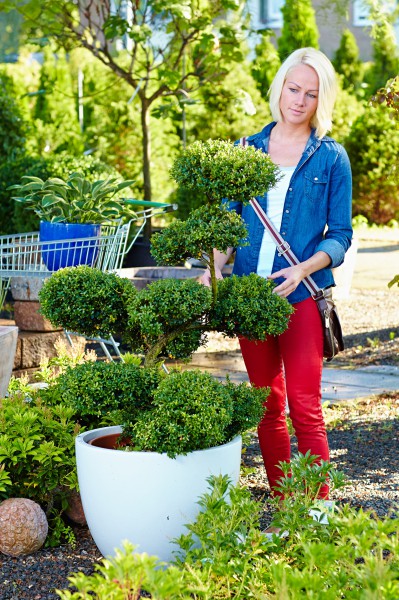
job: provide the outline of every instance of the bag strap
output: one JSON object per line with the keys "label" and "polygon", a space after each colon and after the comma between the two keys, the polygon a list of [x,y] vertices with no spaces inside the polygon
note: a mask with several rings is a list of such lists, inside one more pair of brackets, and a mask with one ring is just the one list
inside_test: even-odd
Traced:
{"label": "bag strap", "polygon": [[[289,243],[282,237],[256,199],[252,198],[250,203],[258,217],[270,235],[277,248],[278,254],[280,256],[284,255],[289,264],[293,266],[300,264],[300,262],[290,247]],[[324,297],[323,289],[319,288],[311,276],[307,276],[302,281],[312,295],[315,300]],[[245,146],[247,145],[247,138],[243,136],[240,140],[240,145]]]}

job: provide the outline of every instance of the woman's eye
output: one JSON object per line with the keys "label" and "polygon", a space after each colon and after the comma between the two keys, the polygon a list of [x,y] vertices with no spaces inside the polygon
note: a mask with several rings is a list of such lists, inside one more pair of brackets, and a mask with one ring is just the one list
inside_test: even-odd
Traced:
{"label": "woman's eye", "polygon": [[316,95],[312,94],[309,93],[308,95],[311,99],[315,99],[318,97]]}

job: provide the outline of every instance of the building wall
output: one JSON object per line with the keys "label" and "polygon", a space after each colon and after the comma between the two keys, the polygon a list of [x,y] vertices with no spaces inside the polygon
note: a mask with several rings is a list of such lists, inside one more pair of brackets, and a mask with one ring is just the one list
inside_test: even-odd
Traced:
{"label": "building wall", "polygon": [[[336,13],[333,8],[321,8],[327,3],[323,0],[312,0],[316,13],[316,20],[320,34],[319,41],[320,48],[331,59],[339,46],[343,30],[347,28],[355,35],[359,48],[361,60],[368,61],[372,59],[372,41],[370,37],[370,27],[367,23],[367,16],[362,18],[361,10],[363,5],[361,0],[357,0],[357,7],[354,2],[350,1],[348,18]],[[284,0],[248,0],[248,9],[250,13],[253,27],[257,29],[268,28],[275,32],[277,39],[281,33],[281,28],[277,25],[279,17],[281,24],[281,14],[277,8],[283,4]],[[396,27],[397,39],[399,39],[399,22]]]}

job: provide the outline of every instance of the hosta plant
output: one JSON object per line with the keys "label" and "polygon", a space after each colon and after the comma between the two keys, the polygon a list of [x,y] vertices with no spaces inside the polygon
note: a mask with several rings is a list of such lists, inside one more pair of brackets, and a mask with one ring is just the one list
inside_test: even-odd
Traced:
{"label": "hosta plant", "polygon": [[40,220],[61,223],[89,223],[100,224],[114,221],[123,217],[132,218],[134,214],[127,204],[117,196],[121,191],[129,187],[134,181],[119,181],[115,178],[109,177],[104,180],[92,182],[79,173],[74,172],[66,180],[59,178],[50,178],[44,181],[38,177],[28,176],[23,176],[21,183],[7,188],[15,193],[14,200],[22,204],[28,209],[33,210]]}

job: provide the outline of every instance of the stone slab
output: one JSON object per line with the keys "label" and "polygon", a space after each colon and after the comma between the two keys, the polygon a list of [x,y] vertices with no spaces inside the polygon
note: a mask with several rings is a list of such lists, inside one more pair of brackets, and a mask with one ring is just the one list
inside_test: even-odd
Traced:
{"label": "stone slab", "polygon": [[[371,366],[355,369],[345,369],[324,365],[322,379],[322,401],[336,402],[344,400],[348,400],[382,393],[388,391],[394,391],[399,390],[399,367],[393,366]],[[233,382],[239,383],[248,379],[243,359],[239,353],[215,353],[195,353],[192,362],[185,368],[193,368],[206,369],[217,377],[223,379],[228,375]]]}
{"label": "stone slab", "polygon": [[10,378],[12,374],[14,360],[14,356],[16,351],[18,335],[18,328],[15,326],[0,326],[0,398],[4,397],[7,391]]}

